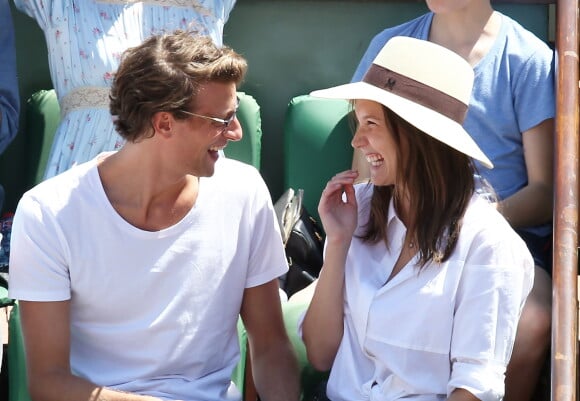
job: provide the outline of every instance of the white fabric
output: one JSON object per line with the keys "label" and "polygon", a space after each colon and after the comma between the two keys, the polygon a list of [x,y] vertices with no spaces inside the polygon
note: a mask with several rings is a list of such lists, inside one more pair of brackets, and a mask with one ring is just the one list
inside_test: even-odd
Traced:
{"label": "white fabric", "polygon": [[[385,285],[401,250],[406,230],[390,206],[387,234],[390,239],[390,250],[381,242],[371,246],[354,237],[347,259],[345,277],[345,326],[344,335],[332,368],[327,391],[331,400],[436,400],[443,400],[456,388],[464,388],[483,401],[500,400],[504,393],[504,373],[512,350],[518,320],[525,300],[533,284],[533,261],[524,243],[497,211],[480,198],[474,196],[466,212],[457,246],[448,261],[439,265],[431,263],[420,270],[414,265],[416,257]],[[370,197],[373,188],[363,184],[356,187],[359,207],[359,226],[367,222]]]}
{"label": "white fabric", "polygon": [[265,283],[285,273],[287,268],[281,237],[268,190],[257,170],[251,166],[229,159],[219,159],[213,177],[200,179],[200,192],[195,205],[183,219],[172,227],[156,232],[142,231],[129,224],[117,214],[105,195],[94,160],[71,169],[42,183],[25,194],[19,204],[13,221],[10,284],[10,296],[21,300],[44,301],[71,300],[71,363],[74,374],[87,378],[97,384],[167,399],[192,400],[240,399],[240,394],[230,382],[232,371],[240,356],[236,327],[244,289]]}

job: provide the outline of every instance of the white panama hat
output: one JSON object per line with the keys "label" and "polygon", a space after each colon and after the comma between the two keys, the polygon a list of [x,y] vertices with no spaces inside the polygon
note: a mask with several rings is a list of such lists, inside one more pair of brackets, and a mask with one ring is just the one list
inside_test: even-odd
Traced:
{"label": "white panama hat", "polygon": [[467,111],[473,85],[474,75],[472,67],[459,55],[439,45],[424,40],[398,36],[389,40],[376,57],[361,81],[311,92],[311,96],[324,98],[352,100],[357,99],[371,100],[380,103],[423,132],[459,151],[481,162],[488,168],[494,168],[492,163],[462,126]]}

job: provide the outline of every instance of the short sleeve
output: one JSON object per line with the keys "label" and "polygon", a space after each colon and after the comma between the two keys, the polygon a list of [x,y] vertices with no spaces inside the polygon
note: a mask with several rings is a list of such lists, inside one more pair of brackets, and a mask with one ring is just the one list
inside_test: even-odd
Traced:
{"label": "short sleeve", "polygon": [[536,38],[538,45],[535,51],[521,65],[520,69],[514,75],[514,105],[521,133],[527,131],[545,120],[555,116],[555,89],[554,82],[555,56],[553,50]]}
{"label": "short sleeve", "polygon": [[10,270],[9,281],[9,294],[11,298],[22,300],[39,301],[60,301],[70,299],[70,282],[66,259],[67,249],[62,232],[54,216],[46,212],[36,200],[25,194],[19,203],[14,217],[11,235]]}
{"label": "short sleeve", "polygon": [[511,232],[502,239],[483,238],[483,234],[474,240],[467,259],[457,292],[450,358],[452,365],[451,379],[448,384],[448,395],[456,388],[466,389],[483,401],[501,400],[504,394],[505,370],[512,352],[518,322],[525,301],[533,283],[533,260],[522,240],[515,233]]}
{"label": "short sleeve", "polygon": [[246,284],[246,288],[252,287],[263,284],[287,272],[288,268],[283,245],[279,228],[270,195],[265,183],[257,173],[258,177],[255,184],[256,192],[252,207],[252,218],[253,224],[251,238],[251,246],[249,266],[249,272]]}

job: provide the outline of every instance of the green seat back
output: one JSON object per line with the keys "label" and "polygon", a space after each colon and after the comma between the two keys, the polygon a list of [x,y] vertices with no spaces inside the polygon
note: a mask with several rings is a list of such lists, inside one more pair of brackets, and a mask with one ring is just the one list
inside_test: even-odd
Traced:
{"label": "green seat back", "polygon": [[286,188],[304,189],[304,204],[306,208],[312,215],[318,217],[317,208],[321,193],[329,179],[336,173],[351,168],[353,150],[350,144],[352,137],[352,132],[349,114],[350,106],[347,101],[341,100],[315,98],[308,95],[302,95],[292,99],[287,108],[284,127],[285,180],[284,184]]}
{"label": "green seat back", "polygon": [[28,390],[24,344],[20,322],[20,316],[18,302],[12,308],[9,320],[9,339],[7,351],[8,357],[8,373],[9,401],[31,401]]}
{"label": "green seat back", "polygon": [[239,391],[244,395],[245,385],[246,366],[247,344],[247,333],[244,326],[241,318],[238,318],[237,326],[238,338],[240,349],[240,359],[235,368],[232,374],[231,379],[235,384]]}
{"label": "green seat back", "polygon": [[305,346],[298,332],[298,322],[301,317],[308,307],[308,303],[300,302],[287,302],[282,304],[284,322],[290,341],[297,356],[300,374],[301,388],[301,400],[307,401],[314,399],[315,391],[322,383],[328,379],[328,372],[321,372],[314,369],[308,361]]}
{"label": "green seat back", "polygon": [[237,117],[242,127],[243,133],[242,140],[235,142],[229,142],[224,151],[227,157],[242,161],[255,167],[259,170],[261,159],[261,139],[262,135],[260,109],[259,105],[253,97],[243,92],[238,92],[239,105]]}
{"label": "green seat back", "polygon": [[28,174],[27,178],[30,187],[42,181],[56,130],[60,120],[60,109],[55,90],[41,90],[33,93],[27,101],[25,114],[26,122],[26,132],[28,145],[27,149],[28,167]]}
{"label": "green seat back", "polygon": [[0,276],[0,308],[6,307],[14,304],[14,300],[8,297],[8,284],[6,280],[3,276]]}

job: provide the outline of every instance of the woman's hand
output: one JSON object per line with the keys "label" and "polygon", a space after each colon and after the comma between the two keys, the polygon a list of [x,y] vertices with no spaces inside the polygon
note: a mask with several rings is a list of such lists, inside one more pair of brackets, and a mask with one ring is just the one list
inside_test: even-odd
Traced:
{"label": "woman's hand", "polygon": [[357,225],[357,204],[353,185],[358,176],[358,172],[353,170],[348,170],[337,174],[328,182],[322,193],[318,208],[319,215],[326,233],[326,238],[327,242],[340,243],[350,243]]}

